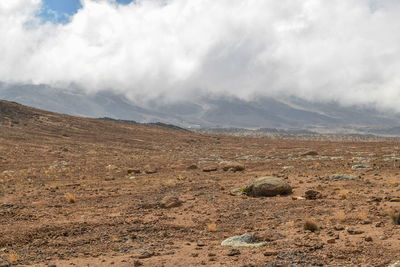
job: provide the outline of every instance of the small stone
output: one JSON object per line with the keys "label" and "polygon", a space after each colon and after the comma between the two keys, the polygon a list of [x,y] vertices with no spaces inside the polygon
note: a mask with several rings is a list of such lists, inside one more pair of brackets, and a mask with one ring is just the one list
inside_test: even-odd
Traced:
{"label": "small stone", "polygon": [[327,240],[327,243],[332,244],[336,243],[336,239],[331,239]]}
{"label": "small stone", "polygon": [[191,256],[194,257],[198,257],[200,255],[197,253],[192,253]]}
{"label": "small stone", "polygon": [[359,170],[368,169],[371,167],[364,165],[354,165],[350,168],[353,170]]}
{"label": "small stone", "polygon": [[198,243],[197,241],[197,246],[199,247],[203,247],[207,245],[204,243],[205,242],[200,241]]}
{"label": "small stone", "polygon": [[334,230],[339,231],[341,231],[345,229],[343,226],[334,226]]}
{"label": "small stone", "polygon": [[308,200],[314,200],[323,198],[322,194],[319,192],[315,190],[310,189],[305,192],[305,198]]}
{"label": "small stone", "polygon": [[314,151],[309,151],[304,153],[300,156],[317,156],[318,154],[318,152]]}
{"label": "small stone", "polygon": [[143,266],[143,263],[141,261],[137,260],[135,260],[133,264],[135,267]]}
{"label": "small stone", "polygon": [[58,266],[54,263],[50,263],[46,266],[51,267],[56,267]]}
{"label": "small stone", "polygon": [[400,261],[397,261],[393,263],[388,266],[389,267],[400,267]]}
{"label": "small stone", "polygon": [[227,162],[222,164],[225,166],[223,166],[223,170],[226,171],[233,171],[231,172],[243,171],[245,170],[245,166],[242,164],[235,162]]}
{"label": "small stone", "polygon": [[233,256],[240,255],[241,254],[240,250],[236,249],[231,249],[228,253],[227,255],[229,256]]}
{"label": "small stone", "polygon": [[163,208],[172,208],[177,207],[182,205],[182,202],[178,197],[174,196],[165,196],[160,202],[160,207]]}
{"label": "small stone", "polygon": [[154,252],[144,249],[139,249],[133,253],[132,257],[142,259],[149,258],[153,256],[154,254]]}
{"label": "small stone", "polygon": [[372,237],[368,236],[363,239],[367,242],[372,242],[373,241]]}
{"label": "small stone", "polygon": [[214,166],[206,166],[208,167],[203,167],[202,171],[205,172],[213,172],[218,170],[218,168]]}
{"label": "small stone", "polygon": [[186,168],[189,170],[194,170],[198,168],[198,166],[194,164],[190,165]]}
{"label": "small stone", "polygon": [[278,255],[278,252],[274,250],[268,250],[264,251],[263,255],[266,256],[273,256]]}
{"label": "small stone", "polygon": [[346,230],[348,231],[347,232],[351,235],[357,235],[362,234],[365,232],[361,230],[358,230],[350,228]]}
{"label": "small stone", "polygon": [[245,194],[241,188],[235,188],[237,189],[233,189],[228,193],[232,196],[240,196],[245,195]]}
{"label": "small stone", "polygon": [[352,175],[340,174],[335,175],[331,176],[327,179],[334,180],[354,180],[358,178],[359,178],[359,177]]}
{"label": "small stone", "polygon": [[141,170],[139,169],[128,169],[127,172],[128,174],[132,174],[132,173],[136,174],[140,174]]}
{"label": "small stone", "polygon": [[265,245],[267,243],[265,242],[258,242],[253,234],[245,234],[238,236],[234,236],[229,238],[225,240],[221,243],[222,246],[239,247],[260,247]]}

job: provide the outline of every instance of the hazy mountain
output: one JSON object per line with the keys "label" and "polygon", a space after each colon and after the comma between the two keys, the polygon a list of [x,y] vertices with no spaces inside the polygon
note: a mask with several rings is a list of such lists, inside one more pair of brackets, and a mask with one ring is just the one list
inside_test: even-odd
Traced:
{"label": "hazy mountain", "polygon": [[385,114],[366,107],[343,107],[335,103],[313,103],[297,98],[276,99],[265,98],[250,102],[235,98],[211,98],[203,97],[191,101],[171,104],[162,104],[156,101],[142,105],[135,104],[123,96],[108,92],[102,92],[94,94],[86,94],[79,90],[70,89],[66,90],[56,89],[46,85],[13,85],[0,83],[0,98],[6,100],[13,101],[30,106],[61,113],[90,117],[105,117],[142,122],[160,122],[173,124],[186,127],[221,127],[254,128],[303,129],[321,132],[363,132],[374,133],[374,132],[395,134],[399,132],[396,127],[400,126],[400,114]]}

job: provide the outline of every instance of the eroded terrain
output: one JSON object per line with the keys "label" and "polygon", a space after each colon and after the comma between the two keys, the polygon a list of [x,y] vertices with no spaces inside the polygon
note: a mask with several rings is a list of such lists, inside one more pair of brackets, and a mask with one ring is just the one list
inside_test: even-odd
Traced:
{"label": "eroded terrain", "polygon": [[[400,206],[399,182],[400,164],[400,148],[397,141],[365,141],[361,142],[286,140],[200,134],[158,127],[150,127],[79,118],[49,113],[0,101],[0,266],[21,265],[48,266],[299,266],[386,266],[399,259],[400,229],[387,214],[396,215],[395,209]],[[290,195],[260,198],[230,195],[231,189],[242,188],[255,179],[267,175],[277,176],[292,186],[294,192]],[[229,237],[253,232],[267,244],[263,247],[243,248],[221,247],[221,242]],[[162,207],[162,199],[168,196],[176,196],[183,203],[174,207]],[[243,171],[224,170],[224,166],[234,164],[245,167]],[[318,228],[315,232],[303,229],[306,221],[315,223]],[[316,199],[306,199],[305,192],[311,189],[318,192]],[[332,177],[339,174],[346,176]]]}

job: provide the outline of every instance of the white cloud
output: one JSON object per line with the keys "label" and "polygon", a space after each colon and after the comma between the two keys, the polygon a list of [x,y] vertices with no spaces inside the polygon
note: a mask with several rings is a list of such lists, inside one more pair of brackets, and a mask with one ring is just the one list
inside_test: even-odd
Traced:
{"label": "white cloud", "polygon": [[0,0],[0,80],[9,82],[42,83],[66,86],[72,82],[91,92],[109,89],[123,93],[134,99],[149,99],[160,97],[170,100],[188,98],[204,94],[229,94],[248,99],[260,96],[293,95],[309,99],[327,101],[336,100],[344,104],[364,104],[400,111],[400,36],[398,32],[400,25],[400,1],[396,0],[237,0],[139,0],[126,6],[117,4],[113,1],[84,0],[82,9],[65,26],[39,22],[35,15],[41,4],[40,0]]}

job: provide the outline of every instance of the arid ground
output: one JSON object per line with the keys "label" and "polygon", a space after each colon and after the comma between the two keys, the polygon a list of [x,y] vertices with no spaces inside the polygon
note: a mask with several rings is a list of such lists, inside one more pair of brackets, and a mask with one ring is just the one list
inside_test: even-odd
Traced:
{"label": "arid ground", "polygon": [[[400,145],[394,141],[338,141],[286,140],[201,134],[164,127],[126,124],[54,114],[0,101],[0,266],[26,265],[41,266],[300,266],[387,266],[400,259],[399,251],[400,243],[400,222],[396,208],[400,208]],[[255,179],[263,176],[277,176],[292,186],[293,194],[269,197],[232,196],[230,190],[243,187]],[[267,245],[256,248],[234,248],[221,246],[221,242],[228,237],[254,232]],[[164,197],[175,196],[180,200],[171,207],[163,207]],[[235,169],[223,170],[228,165],[244,166],[244,170]],[[314,225],[313,231],[303,229],[305,221]],[[317,192],[306,195],[306,191],[311,189]]]}

